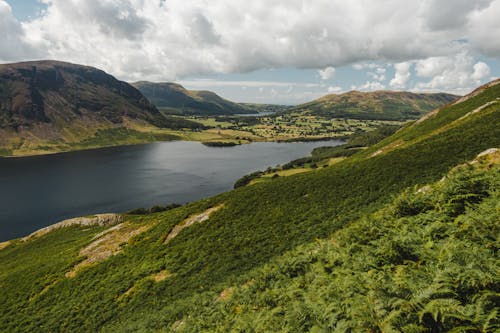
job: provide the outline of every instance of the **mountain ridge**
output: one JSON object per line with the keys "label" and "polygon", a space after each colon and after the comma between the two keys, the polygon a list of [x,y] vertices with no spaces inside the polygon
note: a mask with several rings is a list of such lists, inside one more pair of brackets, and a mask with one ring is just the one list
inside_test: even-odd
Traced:
{"label": "mountain ridge", "polygon": [[[172,128],[178,126],[191,125],[200,126],[185,120],[169,119],[162,115],[155,106],[148,101],[139,90],[127,83],[119,80],[97,68],[52,60],[43,60],[0,65],[0,155],[12,155],[16,152],[40,153],[55,151],[63,151],[120,144],[150,142],[155,140],[155,134],[149,133],[158,128]],[[168,135],[163,136],[166,140]]]}
{"label": "mountain ridge", "polygon": [[375,119],[380,120],[402,120],[417,119],[426,113],[444,105],[449,104],[460,97],[444,93],[416,93],[404,91],[398,91],[382,90],[371,92],[362,92],[354,90],[340,94],[329,94],[307,103],[298,105],[287,112],[302,112],[329,118]]}
{"label": "mountain ridge", "polygon": [[221,97],[215,93],[207,90],[189,90],[185,88],[180,84],[171,82],[157,82],[139,81],[131,84],[138,89],[154,104],[159,108],[172,109],[183,114],[192,115],[228,115],[250,113],[254,112],[249,108],[238,103],[235,103]]}

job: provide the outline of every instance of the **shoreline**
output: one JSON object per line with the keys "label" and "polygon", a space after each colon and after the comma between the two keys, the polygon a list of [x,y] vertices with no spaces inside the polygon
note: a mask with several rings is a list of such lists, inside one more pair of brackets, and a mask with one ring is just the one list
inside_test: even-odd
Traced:
{"label": "shoreline", "polygon": [[[38,153],[32,153],[24,155],[8,155],[4,156],[0,155],[0,161],[3,159],[9,159],[26,158],[33,157],[50,156],[54,155],[88,151],[93,151],[113,148],[122,147],[130,147],[151,144],[157,143],[178,142],[197,142],[201,144],[208,143],[198,140],[190,140],[182,138],[178,140],[166,140],[168,141],[159,140],[150,142],[134,143],[111,145],[87,148],[71,150],[53,151],[44,152]],[[310,138],[298,138],[271,140],[258,140],[247,142],[243,142],[239,144],[235,144],[234,146],[251,144],[260,142],[279,143],[293,143],[310,142],[331,141],[336,140],[341,141],[345,141],[347,137],[343,136],[341,137],[326,137],[318,138],[320,137]],[[206,145],[207,147],[210,145]]]}

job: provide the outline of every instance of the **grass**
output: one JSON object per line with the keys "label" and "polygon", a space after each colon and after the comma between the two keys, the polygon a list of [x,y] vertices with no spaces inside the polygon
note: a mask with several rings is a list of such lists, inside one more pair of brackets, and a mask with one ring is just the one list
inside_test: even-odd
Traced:
{"label": "grass", "polygon": [[132,121],[126,121],[122,127],[108,127],[100,125],[96,127],[85,124],[76,123],[69,127],[65,126],[62,139],[44,140],[32,135],[13,141],[4,147],[0,147],[0,156],[26,156],[104,147],[148,143],[158,141],[165,141],[180,140],[206,142],[229,142],[239,144],[268,141],[299,141],[315,139],[344,138],[351,135],[355,132],[369,132],[388,124],[396,125],[402,122],[371,121],[342,119],[327,120],[312,116],[290,115],[254,118],[250,117],[209,117],[205,118],[200,116],[192,117],[169,116],[171,121],[180,126],[184,123],[188,124],[190,128],[174,129],[157,127]]}
{"label": "grass", "polygon": [[[494,279],[498,261],[494,255],[497,247],[498,167],[487,165],[483,168],[466,167],[451,174],[446,182],[438,182],[455,166],[471,160],[480,152],[500,145],[500,128],[496,127],[499,109],[472,115],[452,126],[448,125],[486,100],[482,93],[451,113],[446,109],[428,121],[402,130],[367,149],[360,150],[332,166],[256,184],[160,213],[125,216],[128,223],[152,226],[149,230],[129,240],[120,253],[83,271],[70,280],[61,276],[82,259],[77,253],[102,229],[90,228],[80,238],[75,236],[81,229],[58,230],[33,242],[11,245],[0,251],[2,297],[0,301],[0,331],[61,331],[84,332],[170,331],[172,327],[184,332],[267,331],[271,332],[374,331],[437,332],[470,326],[471,330],[493,332],[499,325],[495,318],[497,284]],[[218,206],[222,206],[204,222],[191,225],[166,244],[164,240],[181,221]],[[373,153],[396,141],[405,142],[402,146],[372,157]],[[173,275],[159,282],[146,278],[165,270]],[[346,148],[338,152],[327,149],[317,151],[318,156],[333,158],[330,154],[346,154]],[[29,298],[55,282],[48,290],[31,302]],[[483,92],[491,99],[500,95],[495,89]],[[231,288],[235,290],[221,301],[220,293]],[[428,183],[432,192],[417,192]]]}

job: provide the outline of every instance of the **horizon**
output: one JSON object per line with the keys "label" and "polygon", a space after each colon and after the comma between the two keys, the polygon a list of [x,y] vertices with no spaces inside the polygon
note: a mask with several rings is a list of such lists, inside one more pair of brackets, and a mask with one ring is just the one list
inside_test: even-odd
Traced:
{"label": "horizon", "polygon": [[[352,91],[407,91],[421,93],[442,92],[463,95],[500,76],[500,41],[486,38],[500,30],[500,23],[494,16],[500,9],[500,0],[464,1],[428,1],[420,3],[389,1],[375,5],[354,1],[349,3],[320,1],[307,4],[297,1],[270,3],[257,1],[246,7],[225,1],[214,2],[173,0],[168,2],[148,3],[132,0],[123,2],[88,0],[30,0],[24,1],[0,0],[0,21],[5,32],[0,39],[0,64],[43,59],[59,60],[99,68],[124,81],[176,82],[191,90],[209,90],[235,102],[297,105],[333,93],[337,94]],[[346,29],[351,20],[356,28]]]}

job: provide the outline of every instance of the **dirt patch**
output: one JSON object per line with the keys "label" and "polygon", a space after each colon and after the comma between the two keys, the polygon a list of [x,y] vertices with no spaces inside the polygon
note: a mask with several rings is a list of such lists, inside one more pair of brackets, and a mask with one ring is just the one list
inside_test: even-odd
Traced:
{"label": "dirt patch", "polygon": [[158,283],[174,275],[167,270],[163,270],[150,276],[148,278],[153,280]]}
{"label": "dirt patch", "polygon": [[223,301],[225,301],[231,298],[235,290],[235,288],[234,287],[230,287],[225,289],[220,293],[218,300]]}
{"label": "dirt patch", "polygon": [[197,223],[201,223],[207,221],[213,213],[224,207],[224,203],[219,205],[208,209],[204,212],[199,214],[193,215],[189,217],[174,227],[167,236],[164,242],[166,244],[176,237],[182,230],[191,226]]}
{"label": "dirt patch", "polygon": [[458,120],[461,120],[466,118],[471,115],[475,114],[481,111],[494,104],[497,104],[498,102],[496,99],[495,101],[491,101],[479,107],[459,118]]}
{"label": "dirt patch", "polygon": [[185,324],[183,320],[179,320],[175,322],[171,325],[171,330],[175,332],[176,331],[178,331],[183,328],[184,324]]}
{"label": "dirt patch", "polygon": [[398,141],[393,142],[383,147],[372,154],[371,153],[370,158],[377,156],[381,154],[386,153],[395,149],[400,146],[404,143],[402,140],[398,140]]}
{"label": "dirt patch", "polygon": [[101,262],[112,256],[122,252],[122,244],[127,243],[131,238],[140,234],[149,229],[153,225],[149,225],[137,227],[136,225],[129,223],[121,223],[99,234],[94,237],[95,240],[80,251],[80,256],[86,258],[73,267],[74,268],[64,275],[69,278],[75,277],[81,270],[95,263]]}
{"label": "dirt patch", "polygon": [[7,247],[11,244],[11,241],[7,241],[5,242],[1,242],[0,245],[0,250],[1,250]]}
{"label": "dirt patch", "polygon": [[167,279],[168,278],[173,276],[174,274],[170,272],[167,270],[163,270],[156,273],[150,275],[146,277],[134,282],[133,286],[130,288],[124,293],[117,298],[117,301],[120,302],[126,301],[126,299],[130,297],[138,288],[139,283],[137,282],[143,281],[148,279],[158,283]]}

